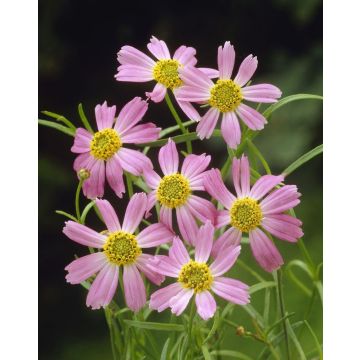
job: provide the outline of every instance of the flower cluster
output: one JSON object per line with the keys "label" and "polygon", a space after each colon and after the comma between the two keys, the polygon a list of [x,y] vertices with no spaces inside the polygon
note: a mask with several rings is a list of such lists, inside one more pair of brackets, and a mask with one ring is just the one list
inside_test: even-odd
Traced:
{"label": "flower cluster", "polygon": [[[248,85],[258,65],[256,57],[250,55],[243,60],[236,75],[232,78],[235,61],[234,47],[228,42],[218,48],[218,70],[197,67],[196,49],[180,45],[172,57],[165,42],[152,37],[147,47],[154,59],[131,46],[123,46],[118,54],[119,67],[115,79],[124,82],[156,82],[154,89],[146,94],[146,100],[137,97],[126,104],[116,117],[116,107],[104,104],[95,106],[96,133],[78,127],[71,151],[78,155],[73,163],[85,196],[93,201],[106,228],[97,232],[78,221],[67,221],[63,231],[68,238],[91,249],[91,254],[76,259],[67,266],[66,280],[73,285],[89,280],[91,284],[85,303],[94,309],[107,306],[112,301],[119,283],[123,289],[127,307],[136,312],[146,305],[147,299],[143,276],[159,287],[167,276],[176,281],[153,292],[150,297],[149,308],[161,311],[170,307],[172,314],[181,315],[194,295],[198,314],[205,320],[211,318],[216,310],[215,294],[232,303],[243,305],[249,302],[248,286],[239,280],[222,276],[232,268],[240,254],[240,244],[243,233],[248,236],[252,252],[259,265],[269,273],[277,269],[285,262],[272,241],[272,235],[281,240],[295,242],[303,235],[300,220],[289,214],[290,210],[298,204],[300,195],[295,185],[284,185],[284,175],[264,175],[252,181],[249,161],[246,155],[232,157],[232,176],[236,197],[227,188],[219,169],[210,168],[211,155],[185,153],[181,164],[179,153],[175,142],[170,137],[158,152],[158,164],[154,164],[144,151],[127,147],[156,142],[160,136],[160,129],[153,123],[141,122],[147,112],[150,100],[157,103],[163,100],[168,91],[172,92],[179,106],[190,119],[198,122],[196,130],[199,139],[210,138],[221,116],[221,134],[229,148],[236,149],[241,142],[240,118],[250,130],[262,130],[266,122],[265,117],[245,102],[268,103],[276,102],[282,92],[272,84]],[[121,225],[114,208],[104,198],[105,178],[119,199],[125,194],[124,173],[137,178],[137,183],[145,192],[128,194],[130,199]],[[204,107],[209,107],[202,116],[199,112]],[[155,223],[148,222],[157,215]],[[168,249],[168,255],[159,252]],[[145,228],[137,230],[142,223]]]}

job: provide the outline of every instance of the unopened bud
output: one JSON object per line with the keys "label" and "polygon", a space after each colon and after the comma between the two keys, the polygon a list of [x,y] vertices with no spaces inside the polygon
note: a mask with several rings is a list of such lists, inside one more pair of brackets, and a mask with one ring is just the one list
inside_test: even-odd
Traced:
{"label": "unopened bud", "polygon": [[243,336],[245,334],[245,330],[243,326],[239,326],[238,328],[237,326],[236,333],[238,336]]}
{"label": "unopened bud", "polygon": [[85,180],[89,178],[90,176],[90,171],[84,168],[83,168],[79,170],[77,174],[80,180],[84,181]]}

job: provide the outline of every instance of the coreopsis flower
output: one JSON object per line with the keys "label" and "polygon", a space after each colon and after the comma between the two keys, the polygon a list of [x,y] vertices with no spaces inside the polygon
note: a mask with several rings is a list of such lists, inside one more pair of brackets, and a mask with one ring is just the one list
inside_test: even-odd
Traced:
{"label": "coreopsis flower", "polygon": [[[164,99],[167,89],[173,91],[178,104],[188,117],[194,120],[199,120],[200,117],[198,113],[189,102],[179,101],[176,94],[177,89],[182,85],[182,81],[179,76],[179,68],[183,69],[195,66],[197,62],[195,55],[197,51],[192,47],[180,46],[171,58],[169,50],[165,42],[153,36],[147,46],[148,49],[156,59],[155,61],[144,53],[131,46],[123,46],[118,53],[118,60],[121,65],[117,68],[118,72],[115,76],[117,81],[140,82],[156,81],[156,84],[152,92],[146,92],[146,94],[153,102],[160,102]],[[211,77],[216,77],[218,73],[215,69],[201,68],[199,70]]]}
{"label": "coreopsis flower", "polygon": [[152,191],[148,194],[148,212],[154,206],[157,201],[160,205],[160,221],[172,229],[173,227],[172,216],[173,210],[175,210],[179,229],[184,239],[192,245],[198,230],[196,219],[204,222],[208,220],[215,224],[216,216],[216,210],[214,206],[210,201],[193,194],[194,191],[204,191],[202,176],[209,164],[211,157],[205,154],[199,155],[190,154],[185,157],[180,172],[178,171],[179,167],[179,155],[175,143],[169,138],[168,143],[161,148],[159,152],[158,159],[161,169],[164,175],[161,178],[154,170],[149,168],[144,170],[143,174],[145,181]]}
{"label": "coreopsis flower", "polygon": [[249,299],[248,286],[238,280],[221,276],[225,273],[233,266],[240,252],[240,245],[231,245],[224,250],[221,254],[219,253],[213,262],[209,266],[208,262],[213,244],[214,228],[209,221],[199,229],[195,245],[195,260],[191,259],[184,245],[180,239],[175,237],[172,245],[169,251],[169,256],[156,256],[150,262],[150,266],[160,274],[171,277],[176,278],[177,282],[156,291],[151,295],[150,300],[149,307],[160,312],[170,307],[172,312],[178,316],[185,310],[191,298],[195,295],[195,300],[198,314],[205,320],[211,318],[214,314],[216,310],[216,302],[211,292],[212,292],[232,303],[243,305],[249,303]]}
{"label": "coreopsis flower", "polygon": [[146,265],[153,256],[142,252],[144,250],[171,241],[174,235],[167,227],[160,223],[156,223],[148,226],[137,234],[134,234],[142,219],[146,210],[147,198],[145,193],[138,193],[131,197],[126,210],[122,226],[119,221],[114,209],[108,201],[97,199],[96,204],[102,216],[107,229],[103,232],[97,232],[79,223],[72,221],[67,221],[63,230],[64,234],[72,240],[80,244],[98,249],[98,251],[74,260],[64,269],[68,271],[65,279],[72,284],[79,284],[95,274],[96,278],[92,283],[87,296],[86,305],[95,309],[107,306],[111,301],[118,286],[119,274],[119,267],[123,267],[123,280],[126,304],[129,308],[136,312],[143,307],[146,301],[146,294],[143,280],[140,274],[141,271],[149,280],[158,285],[165,279]]}
{"label": "coreopsis flower", "polygon": [[240,143],[241,139],[241,131],[238,116],[251,130],[261,130],[267,122],[266,118],[257,111],[248,105],[244,104],[244,100],[260,103],[271,103],[276,102],[281,95],[281,91],[273,85],[269,84],[262,84],[246,86],[256,69],[258,63],[257,58],[250,55],[245,58],[241,64],[237,74],[234,79],[231,79],[235,61],[235,54],[234,47],[227,41],[224,46],[218,48],[218,56],[219,78],[215,83],[204,73],[193,67],[180,68],[180,77],[184,84],[177,92],[177,100],[183,101],[207,104],[210,108],[201,119],[197,127],[197,134],[201,139],[209,138],[212,134],[219,118],[222,114],[221,131],[223,136],[228,146],[235,149]]}
{"label": "coreopsis flower", "polygon": [[105,177],[110,186],[120,198],[125,191],[123,176],[123,169],[128,172],[137,176],[141,174],[144,167],[152,167],[152,162],[142,152],[124,147],[128,144],[139,144],[156,140],[159,136],[160,128],[158,128],[152,123],[138,124],[148,109],[148,103],[139,97],[135,97],[122,108],[116,120],[115,121],[116,106],[108,107],[106,101],[101,105],[95,106],[95,114],[98,131],[93,134],[83,128],[76,129],[75,139],[71,151],[79,154],[74,162],[74,169],[78,174],[81,179],[84,173],[83,191],[85,196],[89,198],[102,197],[104,193]]}
{"label": "coreopsis flower", "polygon": [[225,233],[223,237],[216,242],[213,249],[214,254],[218,253],[231,244],[239,244],[243,233],[248,233],[252,252],[256,260],[266,271],[271,272],[278,268],[284,263],[281,255],[271,240],[264,231],[268,232],[280,239],[291,242],[295,242],[304,235],[301,229],[302,222],[298,219],[285,213],[300,203],[300,194],[295,185],[286,185],[274,190],[284,179],[284,175],[265,175],[258,179],[252,187],[250,187],[250,169],[248,159],[244,154],[241,159],[233,158],[232,173],[236,196],[231,193],[225,186],[218,169],[212,169],[204,175],[204,186],[207,191],[227,209],[220,212],[217,220],[218,226],[231,226]]}

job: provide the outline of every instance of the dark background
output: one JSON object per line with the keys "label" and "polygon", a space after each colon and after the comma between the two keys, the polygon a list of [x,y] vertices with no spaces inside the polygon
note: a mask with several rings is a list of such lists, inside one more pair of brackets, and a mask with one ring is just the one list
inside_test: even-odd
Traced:
{"label": "dark background", "polygon": [[[154,83],[133,84],[116,82],[114,78],[117,66],[116,54],[122,45],[131,45],[145,52],[151,34],[166,41],[172,54],[181,44],[196,47],[199,66],[216,67],[217,47],[229,39],[234,44],[237,56],[235,71],[244,57],[251,53],[258,56],[259,65],[253,83],[270,82],[281,88],[284,96],[297,93],[322,94],[322,2],[314,0],[292,0],[254,1],[236,0],[213,3],[200,1],[185,2],[163,1],[150,2],[39,0],[39,110],[50,110],[64,115],[78,125],[77,104],[82,101],[90,122],[94,121],[93,108],[106,99],[110,105],[116,104],[119,109],[134,96],[141,96],[152,88]],[[81,248],[67,239],[61,232],[64,218],[54,212],[57,208],[74,213],[73,202],[77,181],[72,169],[73,155],[70,151],[72,138],[48,128],[39,128],[39,311],[39,346],[41,359],[67,360],[78,359],[111,359],[111,354],[106,325],[102,311],[91,311],[85,307],[86,291],[80,287],[66,284],[64,267],[72,260],[75,253],[82,255]],[[274,171],[281,171],[303,153],[322,142],[322,105],[317,101],[291,103],[276,113],[256,142]],[[322,162],[320,157],[293,173],[286,182],[298,185],[303,196],[301,205],[297,209],[298,216],[304,221],[305,241],[315,262],[322,262]],[[297,320],[302,318],[308,299],[285,276],[285,292],[287,311],[296,313]],[[230,331],[223,345],[255,356],[261,347],[249,340],[238,338]],[[164,127],[174,123],[164,103],[156,105],[151,104],[146,119]],[[195,144],[196,152],[205,151],[217,156],[213,165],[220,165],[225,157],[223,141],[210,140]],[[322,340],[322,308],[316,299],[309,321]],[[285,259],[301,258],[298,248],[294,245],[276,241]],[[304,332],[302,339],[308,352],[315,347],[310,336]],[[242,259],[253,267],[257,267],[244,245]],[[120,208],[123,202],[116,199],[110,190],[105,196]],[[239,311],[239,323],[249,324],[244,312]],[[244,273],[240,277],[251,285],[255,280]],[[252,304],[261,303],[263,294],[259,293]]]}

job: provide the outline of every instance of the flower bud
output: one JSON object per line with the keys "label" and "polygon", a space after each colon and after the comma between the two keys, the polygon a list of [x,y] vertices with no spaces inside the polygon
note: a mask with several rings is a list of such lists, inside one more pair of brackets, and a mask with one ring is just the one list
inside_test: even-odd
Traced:
{"label": "flower bud", "polygon": [[84,168],[83,168],[79,170],[77,174],[80,180],[84,181],[85,180],[89,178],[90,176],[90,171]]}
{"label": "flower bud", "polygon": [[243,326],[238,326],[236,330],[236,335],[241,336],[243,336],[245,334],[245,330]]}

